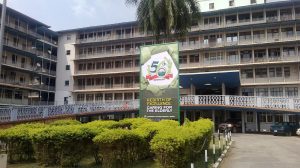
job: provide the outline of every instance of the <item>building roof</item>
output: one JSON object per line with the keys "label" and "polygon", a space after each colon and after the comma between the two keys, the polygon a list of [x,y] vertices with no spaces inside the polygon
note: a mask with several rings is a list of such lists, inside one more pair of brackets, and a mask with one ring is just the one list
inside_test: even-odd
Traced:
{"label": "building roof", "polygon": [[[50,26],[43,23],[35,19],[33,19],[33,18],[26,15],[13,9],[9,7],[7,7],[7,12],[9,12],[23,18],[24,20],[28,20],[27,21],[36,23],[38,25],[43,26],[49,28],[50,28]],[[0,2],[0,6],[2,9],[2,5]]]}
{"label": "building roof", "polygon": [[[296,4],[300,4],[300,0],[275,0],[277,1],[271,0],[266,0],[266,2],[262,4],[256,4],[244,6],[229,8],[217,10],[206,12],[202,12],[202,15],[205,16],[213,15],[221,13],[225,13],[235,11],[248,11],[252,9],[261,9],[266,7],[268,8],[272,8],[284,5],[291,4],[289,5]],[[133,21],[129,22],[124,22],[112,24],[102,25],[86,27],[71,29],[63,30],[57,32],[60,34],[74,32],[84,32],[94,30],[105,29],[122,27],[131,26],[135,26],[138,24],[137,21]]]}

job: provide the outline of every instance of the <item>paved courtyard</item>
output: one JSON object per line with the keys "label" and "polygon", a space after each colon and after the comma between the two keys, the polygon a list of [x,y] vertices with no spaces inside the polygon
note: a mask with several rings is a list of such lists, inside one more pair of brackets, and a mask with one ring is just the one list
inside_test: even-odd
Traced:
{"label": "paved courtyard", "polygon": [[266,135],[244,134],[236,134],[232,136],[234,141],[232,147],[229,152],[224,159],[221,165],[221,168],[300,168],[300,137],[292,137],[278,136]]}

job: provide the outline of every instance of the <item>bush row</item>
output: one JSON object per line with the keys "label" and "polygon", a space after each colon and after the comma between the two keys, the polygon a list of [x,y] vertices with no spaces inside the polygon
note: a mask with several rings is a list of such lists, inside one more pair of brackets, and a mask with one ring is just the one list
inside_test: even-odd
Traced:
{"label": "bush row", "polygon": [[86,156],[94,156],[96,162],[107,168],[129,167],[136,161],[154,157],[158,163],[163,167],[171,168],[184,167],[191,161],[195,159],[199,153],[205,149],[209,143],[212,132],[212,121],[204,119],[194,122],[185,122],[184,126],[179,126],[178,122],[170,120],[163,120],[159,122],[154,122],[148,119],[142,118],[136,118],[134,119],[126,119],[118,122],[114,121],[95,121],[85,124],[75,121],[68,120],[58,121],[48,124],[24,124],[0,131],[0,140],[6,143],[8,156],[10,163],[28,161],[35,159],[43,166],[77,167],[82,158]]}

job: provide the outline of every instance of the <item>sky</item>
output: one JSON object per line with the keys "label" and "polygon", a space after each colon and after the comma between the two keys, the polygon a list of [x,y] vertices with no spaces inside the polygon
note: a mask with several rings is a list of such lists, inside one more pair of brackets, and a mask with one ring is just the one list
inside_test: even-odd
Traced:
{"label": "sky", "polygon": [[[136,19],[135,14],[136,7],[132,6],[125,5],[125,0],[7,0],[7,6],[16,10],[39,21],[51,26],[51,29],[56,31],[76,28],[92,26],[110,24],[130,21],[134,21]],[[1,4],[4,0],[0,0]]]}

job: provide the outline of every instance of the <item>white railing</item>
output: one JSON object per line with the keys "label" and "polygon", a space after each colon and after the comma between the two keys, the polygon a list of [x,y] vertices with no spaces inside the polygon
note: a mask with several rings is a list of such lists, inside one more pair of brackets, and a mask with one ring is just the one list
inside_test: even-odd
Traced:
{"label": "white railing", "polygon": [[[43,119],[60,116],[71,115],[86,114],[106,112],[134,111],[137,111],[139,107],[139,100],[118,100],[113,101],[103,101],[95,103],[85,103],[65,105],[47,106],[38,106],[18,107],[14,106],[7,108],[0,108],[0,123],[7,122],[19,121],[34,120]],[[181,96],[180,101],[181,106],[222,106],[244,108],[255,108],[259,109],[280,110],[295,112],[300,112],[300,98],[271,97],[238,96],[230,95],[189,95],[187,96]]]}

